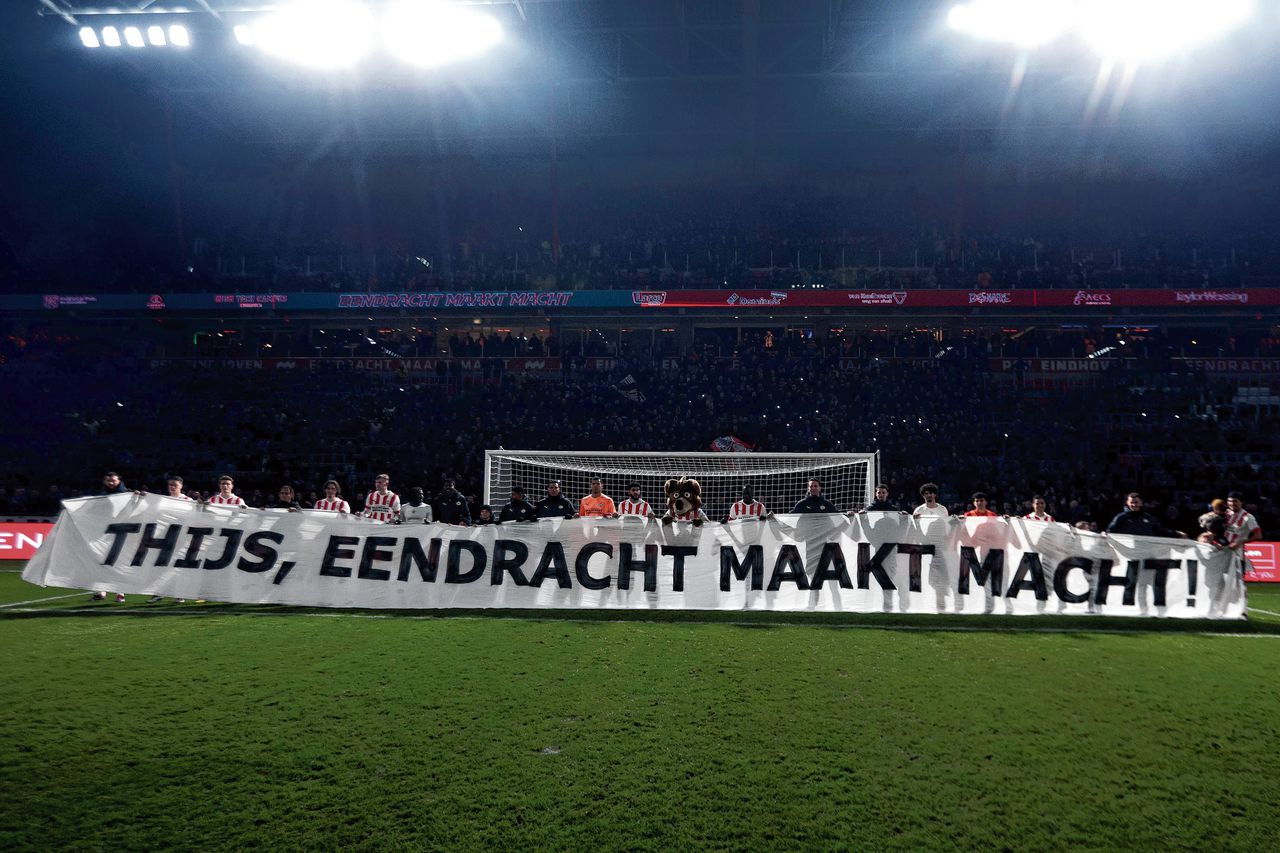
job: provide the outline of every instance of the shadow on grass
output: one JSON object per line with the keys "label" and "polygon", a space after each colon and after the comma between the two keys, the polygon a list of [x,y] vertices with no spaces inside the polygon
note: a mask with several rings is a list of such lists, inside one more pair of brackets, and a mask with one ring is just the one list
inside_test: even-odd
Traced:
{"label": "shadow on grass", "polygon": [[0,612],[0,621],[57,618],[188,618],[274,616],[346,617],[377,619],[497,619],[539,622],[608,623],[623,622],[734,626],[761,629],[792,627],[813,627],[954,632],[1023,633],[1061,632],[1086,634],[1199,633],[1242,634],[1280,636],[1280,619],[1257,617],[1246,620],[1223,620],[1085,615],[1050,615],[1030,616],[942,614],[866,613],[807,613],[764,611],[647,610],[445,609],[401,610],[308,607],[268,604],[221,604],[179,605],[166,603],[154,605],[123,606],[107,604],[72,607],[50,607]]}

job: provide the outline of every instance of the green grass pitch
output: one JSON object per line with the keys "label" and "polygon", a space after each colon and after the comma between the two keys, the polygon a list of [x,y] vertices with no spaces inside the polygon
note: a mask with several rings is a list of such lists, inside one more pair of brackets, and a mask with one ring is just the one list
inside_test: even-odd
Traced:
{"label": "green grass pitch", "polygon": [[29,586],[12,563],[0,566],[0,787],[0,850],[204,848],[675,850],[690,849],[1095,849],[1276,850],[1280,799],[1280,589],[1254,585],[1249,622],[1217,623],[1114,619],[679,614],[461,613],[397,614],[204,604],[89,603],[87,594]]}

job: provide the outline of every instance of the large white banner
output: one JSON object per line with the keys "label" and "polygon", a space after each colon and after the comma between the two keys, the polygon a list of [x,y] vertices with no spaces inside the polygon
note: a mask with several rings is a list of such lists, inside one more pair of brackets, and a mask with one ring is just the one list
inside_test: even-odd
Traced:
{"label": "large white banner", "polygon": [[1238,561],[1231,552],[1187,541],[1081,532],[1065,525],[1013,519],[918,519],[884,512],[858,516],[794,515],[697,527],[640,520],[573,519],[469,528],[440,525],[383,525],[330,513],[242,510],[190,503],[160,496],[121,495],[67,501],[54,529],[22,575],[40,585],[236,602],[367,608],[598,608],[993,614],[1086,614],[1196,618],[1244,618],[1245,594]]}

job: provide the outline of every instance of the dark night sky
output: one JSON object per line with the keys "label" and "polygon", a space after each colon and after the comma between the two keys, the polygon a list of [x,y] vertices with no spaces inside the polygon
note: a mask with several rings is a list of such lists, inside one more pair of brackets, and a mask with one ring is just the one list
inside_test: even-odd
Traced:
{"label": "dark night sky", "polygon": [[[768,193],[775,187],[911,196],[931,215],[946,215],[958,185],[963,187],[974,226],[1007,227],[1016,215],[1049,227],[1056,217],[1080,216],[1079,189],[1159,228],[1239,229],[1276,211],[1280,129],[1279,18],[1261,23],[1225,48],[1161,70],[1142,69],[1124,105],[1111,117],[1109,97],[1091,122],[1083,115],[1096,64],[1059,55],[1034,59],[1021,92],[1009,98],[1011,55],[999,49],[942,46],[920,21],[898,42],[871,47],[873,61],[892,62],[896,72],[856,77],[762,76],[748,84],[735,75],[658,75],[637,54],[631,79],[606,79],[567,45],[587,16],[614,14],[617,23],[652,12],[655,4],[546,4],[532,9],[540,33],[562,33],[540,51],[531,27],[515,28],[502,56],[431,82],[376,64],[357,81],[322,81],[244,58],[201,34],[185,57],[144,50],[132,56],[82,50],[72,26],[35,14],[36,0],[16,0],[0,9],[7,44],[0,65],[4,93],[0,235],[14,253],[32,263],[126,246],[161,253],[173,250],[176,209],[182,210],[186,236],[233,230],[273,231],[286,238],[306,232],[383,232],[432,216],[442,195],[452,204],[500,192],[512,207],[540,207],[549,184],[553,134],[567,218],[597,210],[595,198],[612,193]],[[766,18],[790,9],[820,17],[825,3],[760,4]],[[704,4],[706,15],[732,14],[737,4]],[[772,58],[788,46],[765,44]],[[1010,215],[983,220],[996,207]]]}

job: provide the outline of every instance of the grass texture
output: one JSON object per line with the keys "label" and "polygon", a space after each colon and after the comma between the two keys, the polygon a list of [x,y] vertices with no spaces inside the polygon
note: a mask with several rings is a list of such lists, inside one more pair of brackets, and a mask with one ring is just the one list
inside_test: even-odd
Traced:
{"label": "grass texture", "polygon": [[832,618],[703,614],[579,619],[574,613],[398,614],[216,605],[89,602],[86,594],[27,586],[10,563],[0,575],[0,788],[0,848],[8,850],[169,848],[611,850],[755,849],[1260,850],[1276,846],[1280,710],[1280,589],[1251,588],[1249,623],[1185,623],[1148,620],[845,616]]}

